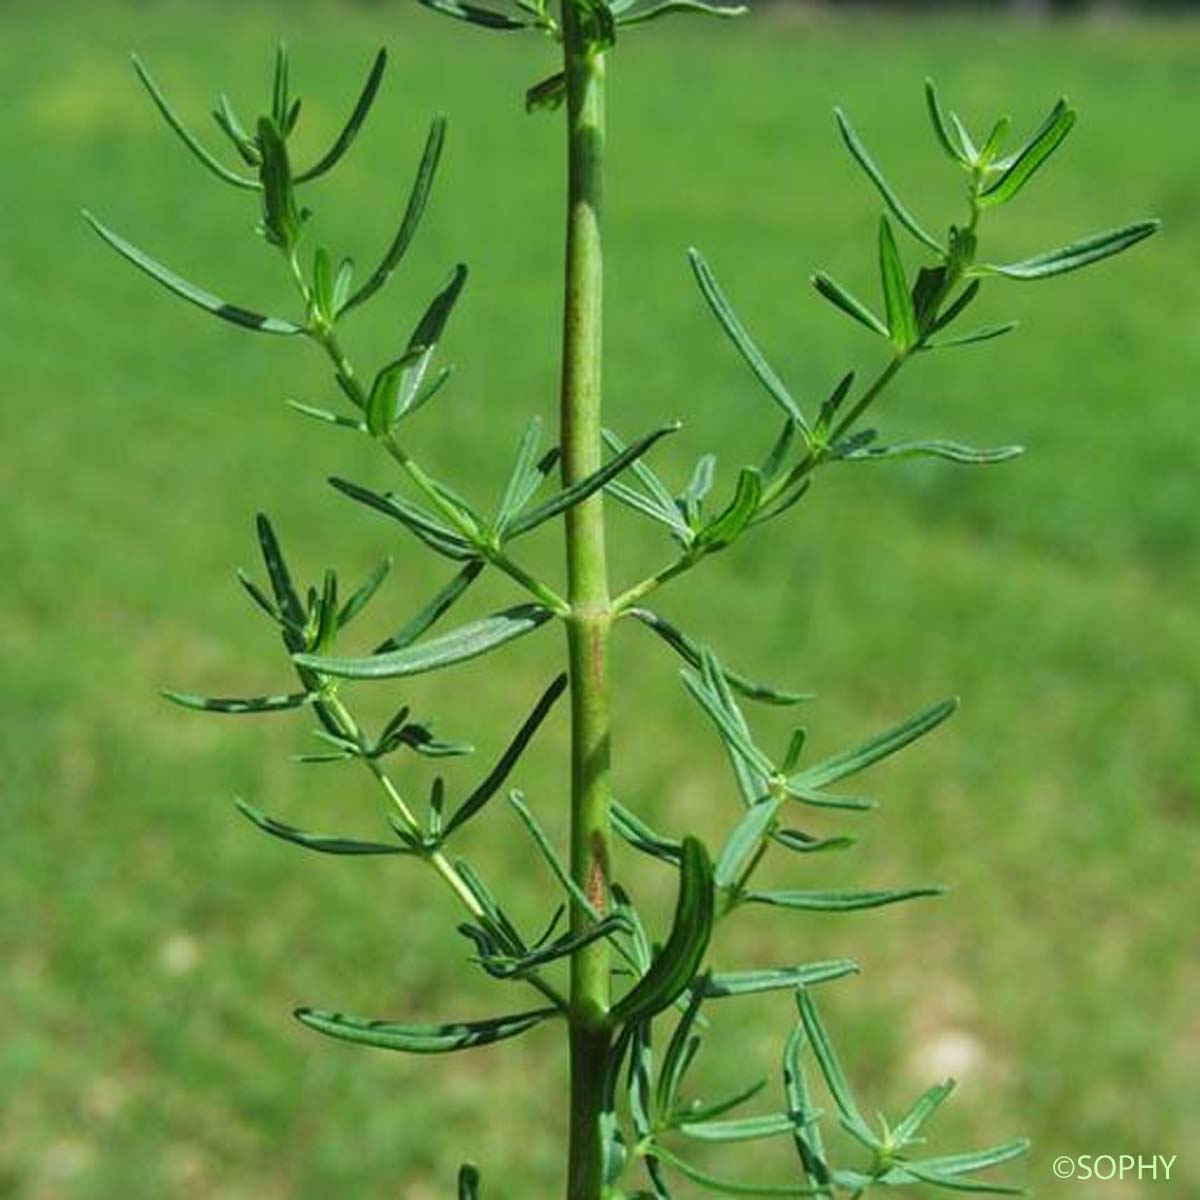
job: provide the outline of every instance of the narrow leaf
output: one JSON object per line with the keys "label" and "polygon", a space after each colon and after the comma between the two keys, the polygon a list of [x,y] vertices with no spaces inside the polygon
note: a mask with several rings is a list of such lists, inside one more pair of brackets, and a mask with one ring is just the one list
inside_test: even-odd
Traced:
{"label": "narrow leaf", "polygon": [[527,425],[519,442],[515,460],[498,507],[494,526],[497,532],[502,532],[506,525],[527,503],[533,490],[541,480],[537,470],[543,423],[540,417],[534,416]]}
{"label": "narrow leaf", "polygon": [[458,0],[419,0],[425,7],[444,15],[495,30],[508,31],[521,29],[529,27],[529,22],[514,19],[506,14]]}
{"label": "narrow leaf", "polygon": [[775,401],[793,421],[803,429],[808,430],[801,410],[773,369],[767,362],[730,305],[708,265],[698,250],[692,247],[688,253],[692,268],[700,288],[712,311],[747,364]]}
{"label": "narrow leaf", "polygon": [[942,895],[944,889],[936,885],[906,889],[805,891],[801,890],[750,891],[742,894],[746,901],[798,910],[832,912],[854,911],[888,905],[912,899]]}
{"label": "narrow leaf", "polygon": [[1035,280],[1073,271],[1122,252],[1154,233],[1162,226],[1159,220],[1144,220],[1117,229],[1093,235],[1064,247],[1016,263],[1004,264],[982,264],[974,268],[975,273],[1000,275],[1017,280]]}
{"label": "narrow leaf", "polygon": [[642,456],[662,437],[678,430],[680,425],[676,423],[655,430],[639,439],[625,450],[616,455],[596,471],[563,490],[542,504],[514,518],[506,530],[506,538],[512,539],[528,532],[545,521],[578,504],[600,490],[634,461]]}
{"label": "narrow leaf", "polygon": [[890,1131],[889,1138],[890,1144],[896,1147],[902,1147],[912,1141],[935,1112],[949,1097],[955,1089],[956,1083],[954,1079],[948,1079],[929,1087]]}
{"label": "narrow leaf", "polygon": [[722,706],[718,697],[702,678],[690,670],[683,670],[681,675],[688,689],[712,720],[725,743],[749,766],[768,778],[775,773],[770,760],[754,745],[748,735]]}
{"label": "narrow leaf", "polygon": [[492,1043],[519,1035],[559,1011],[552,1007],[485,1020],[441,1024],[399,1024],[344,1015],[339,1013],[300,1008],[294,1014],[302,1023],[331,1037],[377,1047],[414,1053],[445,1053]]}
{"label": "narrow leaf", "polygon": [[198,139],[192,134],[173,110],[138,56],[134,54],[131,58],[134,69],[165,121],[197,159],[211,172],[220,179],[237,187],[249,190],[258,190],[260,185],[256,180],[242,176],[226,167],[208,151]]}
{"label": "narrow leaf", "polygon": [[831,1095],[843,1120],[859,1139],[870,1145],[877,1145],[878,1141],[861,1115],[848,1082],[843,1072],[837,1055],[821,1020],[816,1006],[808,992],[802,990],[797,992],[796,999],[802,1023],[813,1049]]}
{"label": "narrow leaf", "polygon": [[916,344],[918,336],[916,316],[903,265],[888,221],[885,216],[880,218],[879,233],[879,250],[880,268],[889,334],[894,345],[903,352]]}
{"label": "narrow leaf", "polygon": [[339,612],[337,622],[340,627],[344,627],[367,606],[388,575],[392,565],[392,559],[388,557],[381,561],[364,582],[348,599]]}
{"label": "narrow leaf", "polygon": [[278,607],[285,618],[295,626],[302,627],[305,622],[305,611],[293,582],[273,527],[265,514],[259,513],[256,517],[256,529],[261,551]]}
{"label": "narrow leaf", "polygon": [[988,341],[1012,332],[1018,327],[1019,321],[1013,321],[986,325],[966,333],[945,339],[927,340],[922,343],[921,349],[937,349],[957,347]]}
{"label": "narrow leaf", "polygon": [[885,324],[851,293],[825,273],[817,273],[812,278],[812,283],[818,292],[838,308],[872,331],[885,338],[889,338],[889,331]]}
{"label": "narrow leaf", "polygon": [[838,959],[811,963],[793,967],[717,973],[708,978],[705,988],[705,997],[714,999],[779,990],[789,990],[835,980],[859,972],[859,966],[854,960]]}
{"label": "narrow leaf", "polygon": [[244,698],[210,698],[163,689],[161,693],[165,698],[180,706],[196,710],[236,715],[268,713],[295,709],[312,701],[314,697],[308,693],[302,693]]}
{"label": "narrow leaf", "polygon": [[366,282],[352,294],[340,311],[347,312],[366,301],[385,284],[404,256],[420,222],[430,192],[445,139],[446,120],[439,115],[431,124],[423,154],[398,232],[380,264]]}
{"label": "narrow leaf", "polygon": [[1066,137],[1077,119],[1077,112],[1068,105],[1065,99],[1060,99],[1042,125],[995,181],[984,188],[977,200],[984,207],[1002,204],[1014,198],[1036,172],[1050,157]]}
{"label": "narrow leaf", "polygon": [[714,879],[717,886],[723,888],[733,887],[738,881],[747,862],[763,843],[782,803],[782,797],[774,796],[762,799],[748,809],[727,838],[715,865]]}
{"label": "narrow leaf", "polygon": [[945,253],[944,249],[936,239],[926,232],[906,208],[871,158],[843,111],[835,107],[835,116],[841,135],[852,155],[874,184],[887,205],[899,221],[914,237],[939,254]]}
{"label": "narrow leaf", "polygon": [[703,844],[693,837],[684,838],[680,870],[680,884],[674,920],[668,939],[642,979],[611,1008],[610,1019],[616,1025],[645,1020],[671,1005],[691,983],[698,971],[710,939],[714,914],[712,865]]}
{"label": "narrow leaf", "polygon": [[728,6],[707,4],[697,0],[664,0],[663,3],[619,17],[616,24],[620,27],[632,26],[655,20],[664,16],[689,13],[723,18],[736,17],[746,14],[749,10],[745,5]]}
{"label": "narrow leaf", "polygon": [[613,829],[631,846],[655,858],[677,865],[682,855],[682,843],[665,837],[654,830],[633,812],[617,801],[612,801]]}
{"label": "narrow leaf", "polygon": [[387,65],[387,50],[381,47],[376,57],[363,89],[346,124],[329,150],[316,164],[296,176],[296,182],[300,183],[316,179],[327,172],[338,163],[352,145],[374,102]]}
{"label": "narrow leaf", "polygon": [[375,650],[376,655],[412,645],[452,607],[482,571],[484,565],[481,560],[476,559],[471,561],[442,588],[433,597],[415,616]]}
{"label": "narrow leaf", "polygon": [[448,836],[480,811],[504,783],[516,763],[566,687],[568,678],[565,673],[559,675],[545,691],[505,751],[485,778],[468,796],[447,821],[444,828],[444,836]]}
{"label": "narrow leaf", "polygon": [[559,858],[552,844],[526,804],[523,795],[518,791],[512,791],[509,796],[510,803],[526,826],[551,870],[575,903],[594,920],[599,921],[600,915],[586,894],[571,877],[569,872]]}
{"label": "narrow leaf", "polygon": [[691,1122],[685,1121],[678,1126],[679,1132],[695,1140],[713,1142],[736,1142],[762,1139],[793,1132],[793,1121],[785,1112],[724,1121]]}
{"label": "narrow leaf", "polygon": [[406,848],[395,844],[357,841],[334,836],[312,834],[275,820],[240,798],[234,802],[241,813],[261,829],[272,836],[317,852],[339,855],[385,855],[404,854],[409,852]]}
{"label": "narrow leaf", "polygon": [[228,303],[180,277],[105,226],[85,210],[83,215],[100,237],[122,256],[174,294],[221,319],[244,328],[264,333],[287,336],[303,333],[303,327],[291,321],[262,314]]}
{"label": "narrow leaf", "polygon": [[1000,1145],[979,1151],[941,1156],[905,1163],[903,1168],[917,1167],[927,1171],[934,1171],[947,1176],[951,1176],[983,1170],[1006,1163],[1027,1153],[1030,1147],[1028,1139],[1020,1138]]}
{"label": "narrow leaf", "polygon": [[957,700],[952,698],[943,701],[909,719],[869,739],[858,746],[825,759],[790,777],[787,783],[799,789],[819,789],[861,771],[898,751],[933,730],[950,716],[957,707]]}
{"label": "narrow leaf", "polygon": [[814,1194],[831,1200],[833,1194],[830,1169],[825,1153],[824,1143],[817,1117],[818,1111],[813,1103],[802,1059],[806,1038],[803,1022],[797,1022],[786,1043],[783,1060],[783,1076],[785,1093],[794,1128],[794,1141],[805,1173],[814,1185]]}
{"label": "narrow leaf", "polygon": [[709,1190],[726,1195],[740,1195],[762,1197],[809,1197],[813,1194],[810,1188],[800,1185],[766,1185],[748,1184],[720,1178],[693,1166],[655,1141],[654,1153],[688,1179]]}
{"label": "narrow leaf", "polygon": [[928,78],[925,81],[925,97],[932,125],[938,140],[945,152],[953,159],[963,165],[970,165],[970,161],[952,134],[945,118],[933,80]]}
{"label": "narrow leaf", "polygon": [[452,559],[463,560],[478,558],[478,549],[426,510],[394,493],[379,494],[352,482],[332,476],[328,482],[341,493],[400,522],[421,541],[436,552]]}
{"label": "narrow leaf", "polygon": [[531,632],[553,616],[551,609],[535,604],[524,604],[468,624],[442,636],[382,654],[356,658],[331,657],[301,653],[293,657],[298,664],[329,675],[350,678],[392,678],[413,675],[444,668],[482,655]]}
{"label": "narrow leaf", "polygon": [[952,442],[933,440],[920,442],[904,443],[889,447],[867,446],[855,450],[841,457],[848,462],[859,462],[883,459],[900,459],[920,457],[932,457],[967,465],[986,465],[1008,461],[1024,453],[1024,447],[1015,445],[983,449],[975,448]]}
{"label": "narrow leaf", "polygon": [[740,473],[735,494],[728,507],[702,528],[696,538],[696,545],[711,551],[723,548],[735,541],[748,526],[757,512],[762,494],[762,477],[756,468],[744,467]]}

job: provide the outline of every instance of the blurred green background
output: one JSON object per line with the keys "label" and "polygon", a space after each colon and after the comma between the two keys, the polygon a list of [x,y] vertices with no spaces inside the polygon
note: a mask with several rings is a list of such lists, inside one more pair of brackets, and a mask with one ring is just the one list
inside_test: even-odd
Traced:
{"label": "blurred green background", "polygon": [[[460,1158],[480,1161],[493,1197],[556,1195],[564,1124],[562,1047],[554,1030],[440,1061],[400,1057],[319,1040],[288,1017],[297,1002],[410,1019],[484,1015],[522,1002],[476,977],[437,881],[400,860],[324,859],[263,838],[233,812],[235,793],[307,828],[377,833],[378,802],[359,770],[296,767],[287,756],[310,747],[304,717],[232,721],[168,708],[159,684],[218,694],[282,690],[290,677],[273,635],[232,582],[236,564],[257,569],[252,514],[269,510],[306,577],[330,563],[354,578],[390,552],[397,568],[355,645],[397,623],[449,575],[388,524],[333,494],[326,473],[384,486],[390,471],[366,446],[287,412],[283,397],[332,403],[331,379],[314,349],[219,326],[120,264],[82,225],[82,204],[182,272],[240,302],[291,313],[279,262],[251,232],[254,202],[207,177],[163,128],[127,66],[134,46],[196,127],[221,88],[246,112],[265,99],[273,40],[287,36],[304,110],[298,144],[315,152],[336,130],[379,43],[394,57],[377,113],[337,176],[309,191],[320,239],[368,264],[390,237],[431,113],[450,114],[450,141],[433,204],[405,268],[348,337],[364,365],[392,354],[452,262],[468,260],[473,276],[445,343],[454,385],[413,431],[422,459],[481,499],[495,493],[527,414],[554,410],[560,280],[561,124],[521,112],[523,89],[554,67],[541,40],[490,36],[403,4],[7,2],[0,9],[4,77],[1,282],[5,559],[1,589],[4,1035],[0,1047],[0,1196],[27,1197],[448,1197]],[[627,436],[678,415],[687,429],[654,454],[672,480],[716,447],[724,490],[772,436],[775,415],[702,308],[682,252],[697,243],[794,391],[812,404],[850,364],[869,371],[879,350],[808,288],[817,267],[873,297],[876,198],[843,151],[829,113],[840,101],[912,206],[939,227],[957,216],[959,180],[931,140],[919,88],[926,73],[977,127],[1005,109],[1026,129],[1066,90],[1083,119],[1053,166],[984,228],[988,256],[1020,256],[1147,214],[1166,219],[1165,234],[1095,271],[1037,285],[987,286],[981,319],[1022,318],[1013,338],[921,360],[877,413],[885,434],[1027,444],[1026,458],[995,470],[909,463],[828,471],[802,507],[661,596],[661,608],[743,670],[820,693],[803,715],[816,750],[836,748],[952,692],[963,696],[959,718],[869,779],[882,810],[818,825],[864,834],[854,855],[773,866],[792,885],[949,883],[947,899],[852,916],[746,915],[722,931],[719,954],[729,966],[854,955],[864,972],[822,993],[865,1105],[893,1113],[942,1072],[963,1078],[934,1143],[949,1150],[1028,1132],[1036,1149],[1017,1174],[1046,1197],[1092,1196],[1097,1185],[1055,1182],[1049,1164],[1058,1154],[1178,1154],[1171,1182],[1106,1184],[1121,1199],[1197,1195],[1197,837],[1200,525],[1197,521],[1200,209],[1200,23],[1116,17],[1039,25],[993,17],[775,9],[739,24],[665,23],[625,39],[611,68],[609,408]],[[737,810],[718,745],[679,687],[675,660],[640,628],[619,637],[618,779],[623,797],[665,829],[721,834]],[[492,756],[558,664],[558,635],[549,630],[479,664],[355,694],[368,714],[403,700]],[[783,995],[720,1014],[700,1075],[710,1092],[774,1072],[793,1013]],[[511,814],[498,806],[463,839],[497,889],[530,925],[545,915],[550,886]],[[558,712],[519,771],[532,804],[561,839],[566,714]],[[630,581],[667,555],[656,534],[622,511],[612,522],[615,574]],[[625,859],[619,870],[665,921],[671,880]],[[467,608],[510,602],[512,591],[489,580]],[[758,712],[769,745],[787,736],[787,714]],[[529,560],[557,574],[558,550],[547,534]],[[783,1144],[754,1157],[794,1178]],[[401,763],[401,780],[423,793],[427,765]],[[481,769],[475,760],[449,774],[459,790]],[[698,1160],[732,1174],[738,1154]]]}

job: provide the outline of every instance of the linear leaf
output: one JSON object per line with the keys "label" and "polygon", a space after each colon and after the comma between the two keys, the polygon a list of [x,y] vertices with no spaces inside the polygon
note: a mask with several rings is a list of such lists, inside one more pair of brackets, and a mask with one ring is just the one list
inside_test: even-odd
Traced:
{"label": "linear leaf", "polygon": [[293,1014],[304,1024],[331,1037],[377,1047],[414,1053],[445,1053],[492,1043],[519,1035],[558,1012],[557,1008],[546,1008],[485,1020],[440,1024],[400,1024],[376,1020],[368,1020],[339,1013],[300,1008]]}
{"label": "linear leaf", "polygon": [[814,962],[793,967],[712,974],[706,984],[705,997],[715,999],[778,990],[789,990],[839,979],[859,971],[859,964],[849,958]]}
{"label": "linear leaf", "polygon": [[414,643],[451,608],[483,570],[484,565],[481,560],[475,559],[466,564],[417,614],[394,634],[376,648],[375,653],[379,654],[406,647]]}
{"label": "linear leaf", "polygon": [[842,850],[851,848],[856,842],[855,838],[848,836],[838,836],[827,838],[820,838],[794,829],[779,829],[772,834],[773,840],[791,850],[800,853],[811,853],[832,850]]}
{"label": "linear leaf", "polygon": [[729,888],[736,884],[747,861],[759,848],[767,836],[782,803],[782,796],[771,796],[760,800],[748,809],[728,836],[715,865],[714,880],[718,887]]}
{"label": "linear leaf", "polygon": [[392,559],[388,557],[381,561],[364,582],[347,600],[338,614],[337,622],[340,627],[344,627],[367,606],[388,575],[392,565]]}
{"label": "linear leaf", "polygon": [[278,607],[284,618],[294,626],[302,628],[306,619],[305,611],[288,569],[276,534],[271,523],[265,514],[259,513],[256,517],[256,529],[261,551]]}
{"label": "linear leaf", "polygon": [[850,292],[824,272],[819,272],[812,277],[812,283],[818,292],[838,308],[867,328],[885,338],[889,337],[888,328],[869,308],[855,297]]}
{"label": "linear leaf", "polygon": [[837,754],[812,765],[788,779],[788,784],[802,790],[820,789],[856,773],[893,754],[931,731],[952,715],[957,707],[957,699],[950,698],[871,738],[854,748]]}
{"label": "linear leaf", "polygon": [[431,124],[423,153],[400,226],[392,243],[374,272],[347,300],[340,311],[345,313],[365,302],[386,283],[403,258],[420,222],[430,192],[445,139],[446,123],[444,116],[437,116]]}
{"label": "linear leaf", "polygon": [[600,920],[600,915],[582,889],[574,881],[555,851],[552,844],[526,804],[523,795],[518,791],[512,791],[509,796],[510,803],[526,826],[550,868],[569,895],[579,906],[595,920]]}
{"label": "linear leaf", "polygon": [[942,109],[935,85],[932,79],[925,79],[925,97],[932,125],[938,140],[945,152],[953,159],[963,165],[970,165],[970,161],[963,152],[961,146],[957,145],[948,125]]}
{"label": "linear leaf", "polygon": [[710,859],[702,843],[692,837],[686,837],[683,842],[680,870],[680,883],[674,920],[668,939],[644,976],[610,1009],[610,1019],[618,1025],[633,1021],[643,1021],[668,1007],[685,991],[697,974],[711,936],[714,913],[713,877]]}
{"label": "linear leaf", "polygon": [[443,837],[448,836],[480,811],[501,787],[540,726],[567,686],[567,674],[559,675],[541,696],[509,745],[489,773],[446,821]]}
{"label": "linear leaf", "polygon": [[984,207],[1006,203],[1014,198],[1036,172],[1050,157],[1070,132],[1077,118],[1077,112],[1068,105],[1065,99],[1060,99],[1035,134],[1016,155],[1006,169],[979,194],[978,201]]}
{"label": "linear leaf", "polygon": [[758,379],[785,413],[803,429],[808,430],[800,408],[752,339],[729,303],[705,260],[697,249],[691,247],[688,252],[692,268],[700,288],[710,307],[732,342]]}
{"label": "linear leaf", "polygon": [[993,1195],[1027,1195],[1026,1190],[1018,1186],[998,1184],[964,1179],[954,1175],[950,1175],[919,1165],[907,1164],[906,1173],[917,1180],[951,1190],[967,1193]]}
{"label": "linear leaf", "polygon": [[696,1122],[715,1119],[743,1105],[760,1093],[766,1087],[767,1079],[761,1079],[722,1100],[709,1103],[693,1102],[686,1114],[688,1119]]}
{"label": "linear leaf", "polygon": [[682,843],[659,834],[634,813],[619,802],[612,801],[612,813],[614,830],[631,846],[651,856],[677,865],[682,855]]}
{"label": "linear leaf", "polygon": [[235,715],[269,713],[295,709],[312,701],[315,697],[309,693],[302,693],[244,698],[213,698],[183,693],[163,688],[161,694],[170,701],[183,707],[195,710]]}
{"label": "linear leaf", "polygon": [[[665,515],[672,515],[676,524],[680,523],[679,511],[674,497],[666,486],[643,459],[635,459],[630,464],[631,469],[657,506],[661,507]],[[604,429],[601,434],[607,446],[616,453],[621,453],[626,449],[626,445],[616,433],[609,429]]]}
{"label": "linear leaf", "polygon": [[382,654],[353,658],[300,654],[293,656],[298,664],[326,674],[349,678],[395,678],[433,671],[477,657],[531,632],[553,616],[551,609],[537,604],[526,604],[514,607],[468,624],[440,637]]}
{"label": "linear leaf", "polygon": [[313,419],[360,432],[367,432],[367,425],[361,421],[338,414],[313,406],[292,400],[286,400],[285,403],[294,410]]}
{"label": "linear leaf", "polygon": [[888,328],[892,342],[901,350],[907,350],[916,343],[918,336],[916,315],[903,264],[887,217],[881,215],[879,229],[879,250],[880,268]]}
{"label": "linear leaf", "polygon": [[813,1194],[831,1200],[833,1195],[830,1168],[826,1157],[823,1139],[817,1117],[819,1112],[813,1103],[802,1058],[806,1035],[803,1023],[798,1021],[789,1036],[783,1055],[783,1081],[790,1116],[794,1127],[794,1140],[805,1174],[814,1184]]}
{"label": "linear leaf", "polygon": [[1120,228],[1092,235],[1071,244],[1019,262],[1007,264],[980,264],[972,269],[978,274],[994,274],[1018,280],[1037,280],[1073,271],[1122,252],[1154,233],[1162,226],[1159,220],[1143,220]]}
{"label": "linear leaf", "polygon": [[328,152],[314,165],[296,176],[296,183],[311,181],[326,173],[340,161],[354,141],[374,102],[387,65],[387,50],[381,47],[375,59],[365,84],[347,122]]}
{"label": "linear leaf", "polygon": [[768,758],[755,746],[745,730],[723,707],[718,696],[705,680],[691,670],[683,670],[681,675],[687,688],[716,725],[718,732],[729,748],[752,769],[768,777],[774,774],[774,769]]}
{"label": "linear leaf", "polygon": [[237,187],[249,190],[258,190],[260,185],[256,179],[244,177],[226,167],[208,151],[190,131],[173,110],[138,56],[133,54],[131,60],[137,74],[165,121],[197,159],[210,171],[220,179]]}
{"label": "linear leaf", "polygon": [[693,1166],[655,1141],[653,1147],[654,1153],[684,1176],[702,1187],[721,1194],[766,1197],[810,1197],[813,1191],[805,1185],[786,1185],[748,1184],[720,1178]]}
{"label": "linear leaf", "polygon": [[394,493],[379,494],[359,485],[337,477],[331,477],[328,482],[337,490],[348,497],[400,522],[415,536],[432,550],[446,557],[460,561],[478,558],[478,549],[425,509]]}
{"label": "linear leaf", "polygon": [[807,788],[789,781],[785,782],[784,789],[789,796],[799,801],[816,807],[859,812],[868,811],[877,807],[877,801],[866,797],[850,796],[827,792],[812,788]]}
{"label": "linear leaf", "polygon": [[678,1126],[679,1132],[695,1140],[714,1142],[731,1142],[755,1140],[793,1132],[793,1120],[785,1112],[724,1121],[684,1122]]}
{"label": "linear leaf", "polygon": [[840,132],[850,152],[874,184],[887,205],[902,225],[915,237],[931,249],[941,254],[945,252],[940,243],[924,230],[900,200],[898,196],[869,155],[845,114],[840,108],[835,108],[834,113]]}
{"label": "linear leaf", "polygon": [[757,512],[762,494],[762,478],[757,468],[745,467],[740,472],[735,495],[727,507],[700,530],[696,538],[696,545],[710,551],[726,547],[744,532]]}
{"label": "linear leaf", "polygon": [[270,817],[260,810],[239,798],[235,800],[236,806],[243,815],[261,829],[272,836],[317,852],[339,855],[383,855],[404,854],[410,852],[401,845],[351,840],[340,837],[308,833]]}
{"label": "linear leaf", "polygon": [[1031,1146],[1028,1139],[1021,1138],[983,1150],[942,1156],[905,1163],[904,1168],[916,1167],[950,1176],[987,1169],[1007,1162],[1026,1154]]}
{"label": "linear leaf", "polygon": [[821,1020],[816,1006],[808,992],[800,989],[796,994],[796,1000],[803,1025],[831,1095],[847,1128],[867,1146],[878,1146],[878,1140],[861,1115],[848,1082],[843,1072],[836,1052]]}
{"label": "linear leaf", "polygon": [[527,28],[530,23],[512,18],[506,14],[458,0],[418,0],[426,7],[443,15],[496,30],[509,31]]}
{"label": "linear leaf", "polygon": [[975,448],[948,441],[932,440],[919,442],[904,443],[888,447],[867,446],[854,450],[842,457],[842,461],[859,462],[886,459],[900,459],[920,457],[932,457],[967,465],[986,465],[1008,461],[1024,453],[1024,447],[1015,445],[992,448]]}
{"label": "linear leaf", "polygon": [[513,539],[531,530],[545,521],[578,504],[600,490],[634,461],[642,456],[663,436],[677,431],[681,426],[674,422],[643,436],[622,452],[616,455],[596,471],[566,488],[537,507],[514,518],[506,529],[506,538]]}
{"label": "linear leaf", "polygon": [[934,340],[926,340],[921,344],[921,348],[931,350],[957,347],[989,341],[1007,334],[1018,328],[1020,322],[1013,320],[1005,322],[986,325],[957,336]]}
{"label": "linear leaf", "polygon": [[933,1085],[925,1091],[889,1132],[889,1141],[893,1146],[902,1147],[914,1139],[928,1120],[949,1097],[955,1089],[956,1081],[951,1078]]}
{"label": "linear leaf", "polygon": [[[699,645],[660,615],[646,608],[633,607],[626,610],[627,614],[635,618],[658,635],[693,667],[699,669],[702,664],[702,650]],[[813,698],[811,693],[797,693],[754,682],[742,675],[722,665],[721,670],[724,677],[733,689],[747,698],[775,705],[790,706]]]}
{"label": "linear leaf", "polygon": [[842,912],[878,907],[913,899],[941,895],[945,889],[937,885],[904,889],[853,890],[796,890],[746,891],[742,896],[746,901],[805,911]]}
{"label": "linear leaf", "polygon": [[303,333],[303,327],[291,321],[258,313],[227,302],[182,278],[105,226],[85,209],[83,215],[100,237],[122,256],[174,294],[221,319],[244,328],[269,334],[288,336]]}
{"label": "linear leaf", "polygon": [[664,0],[663,3],[619,17],[616,24],[620,27],[628,27],[657,19],[669,15],[690,13],[725,18],[741,16],[750,11],[746,5],[729,6],[708,4],[697,0]]}
{"label": "linear leaf", "polygon": [[544,424],[539,416],[534,416],[528,423],[519,442],[516,457],[497,510],[494,526],[497,532],[502,532],[507,523],[523,508],[544,477],[538,473],[539,450]]}

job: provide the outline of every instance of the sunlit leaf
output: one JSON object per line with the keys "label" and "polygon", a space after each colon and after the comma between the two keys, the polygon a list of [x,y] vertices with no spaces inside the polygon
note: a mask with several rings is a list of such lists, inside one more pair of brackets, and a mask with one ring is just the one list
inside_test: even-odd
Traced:
{"label": "sunlit leaf", "polygon": [[229,303],[180,277],[108,228],[86,211],[82,214],[103,240],[130,262],[177,296],[227,322],[255,331],[271,334],[288,336],[304,332],[303,326],[285,319],[268,316]]}

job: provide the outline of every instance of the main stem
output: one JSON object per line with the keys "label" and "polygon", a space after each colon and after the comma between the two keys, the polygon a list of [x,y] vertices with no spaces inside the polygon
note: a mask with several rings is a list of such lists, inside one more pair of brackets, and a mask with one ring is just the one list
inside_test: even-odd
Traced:
{"label": "main stem", "polygon": [[[568,198],[562,374],[560,415],[563,483],[570,486],[601,466],[602,239],[601,232],[604,133],[603,58],[589,46],[575,0],[564,0],[562,7],[568,130]],[[606,562],[603,502],[600,492],[565,513],[569,612],[566,618],[572,702],[571,873],[599,913],[607,908],[609,884],[609,823],[610,713],[608,659],[611,613]],[[600,939],[576,952],[572,960],[569,1022],[571,1091],[568,1200],[600,1200],[604,1193],[602,1103],[610,1037],[605,1020],[609,1004],[610,959],[606,940]],[[575,904],[572,927],[581,932],[591,919]]]}

